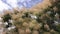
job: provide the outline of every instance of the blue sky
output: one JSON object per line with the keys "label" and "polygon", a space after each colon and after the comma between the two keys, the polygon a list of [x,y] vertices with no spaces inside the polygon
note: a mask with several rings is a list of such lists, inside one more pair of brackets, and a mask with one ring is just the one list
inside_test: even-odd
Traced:
{"label": "blue sky", "polygon": [[40,3],[44,0],[0,0],[0,11],[1,13],[4,9],[8,10],[9,9],[13,9],[11,8],[17,7],[22,8],[23,7],[30,8],[36,4],[40,2]]}

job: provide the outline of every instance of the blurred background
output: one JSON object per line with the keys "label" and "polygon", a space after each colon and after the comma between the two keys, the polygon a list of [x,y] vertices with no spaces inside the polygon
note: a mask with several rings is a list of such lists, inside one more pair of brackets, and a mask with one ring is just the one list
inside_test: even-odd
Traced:
{"label": "blurred background", "polygon": [[0,0],[0,34],[60,34],[60,0]]}

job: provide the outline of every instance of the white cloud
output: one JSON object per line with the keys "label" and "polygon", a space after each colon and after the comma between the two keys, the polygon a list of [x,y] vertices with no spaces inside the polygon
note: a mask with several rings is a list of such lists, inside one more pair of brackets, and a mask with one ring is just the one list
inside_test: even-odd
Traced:
{"label": "white cloud", "polygon": [[17,0],[7,0],[7,3],[11,5],[13,7],[17,7]]}
{"label": "white cloud", "polygon": [[0,8],[1,12],[3,9],[6,9],[11,8],[6,4],[4,3],[0,0]]}
{"label": "white cloud", "polygon": [[[41,0],[39,1],[39,0],[3,0],[6,1],[7,3],[9,3],[7,4],[2,1],[2,0],[0,0],[0,14],[2,12],[3,9],[12,9],[12,6],[14,9],[16,7],[22,8],[24,6],[24,7],[29,7],[29,8],[35,4],[37,4],[32,2],[32,1],[38,2],[39,1],[40,2]],[[19,5],[16,3],[21,2],[22,4],[20,4]],[[26,3],[26,2],[28,2]],[[10,4],[8,5],[8,4]],[[28,3],[28,4],[27,3]],[[10,5],[10,6],[9,6]]]}
{"label": "white cloud", "polygon": [[3,12],[3,10],[7,10],[12,8],[11,7],[4,3],[0,0],[0,14],[4,13]]}
{"label": "white cloud", "polygon": [[19,2],[23,2],[27,0],[25,0],[16,0]]}

